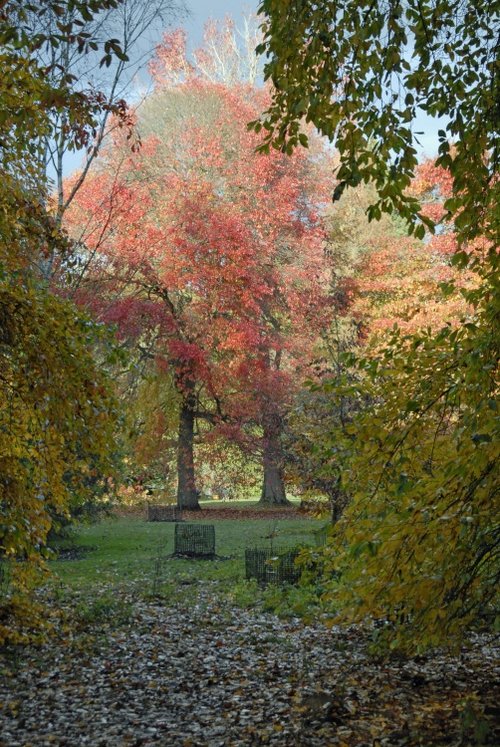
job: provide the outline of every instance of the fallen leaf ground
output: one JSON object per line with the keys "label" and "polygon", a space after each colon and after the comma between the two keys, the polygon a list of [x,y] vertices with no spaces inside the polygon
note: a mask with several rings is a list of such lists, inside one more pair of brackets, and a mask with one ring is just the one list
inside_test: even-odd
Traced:
{"label": "fallen leaf ground", "polygon": [[54,606],[63,609],[53,636],[43,645],[7,651],[0,659],[0,747],[90,746],[113,747],[160,745],[167,747],[234,747],[248,745],[276,745],[282,747],[440,747],[448,745],[500,744],[498,642],[489,634],[475,634],[457,657],[437,652],[418,658],[377,661],[367,653],[367,637],[354,627],[329,629],[318,623],[307,625],[296,618],[282,620],[257,608],[246,610],[231,602],[225,585],[223,594],[217,578],[188,577],[183,571],[174,595],[158,600],[141,593],[137,586],[100,580],[92,597],[80,588],[65,596],[53,588],[45,592]]}

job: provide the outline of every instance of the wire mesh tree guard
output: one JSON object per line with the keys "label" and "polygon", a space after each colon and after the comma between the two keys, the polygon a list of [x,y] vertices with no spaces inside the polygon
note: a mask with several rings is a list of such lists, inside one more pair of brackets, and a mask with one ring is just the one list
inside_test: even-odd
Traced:
{"label": "wire mesh tree guard", "polygon": [[247,548],[245,551],[245,562],[246,576],[247,580],[252,579],[256,579],[259,584],[273,584],[280,585],[286,583],[293,584],[298,582],[301,573],[294,563],[299,551],[300,550],[287,548],[283,549],[269,548]]}
{"label": "wire mesh tree guard", "polygon": [[147,511],[147,520],[151,522],[177,522],[182,521],[182,511],[175,505],[158,505],[148,504]]}
{"label": "wire mesh tree guard", "polygon": [[183,557],[213,559],[216,557],[215,550],[215,525],[186,524],[176,524],[174,542],[174,556]]}
{"label": "wire mesh tree guard", "polygon": [[12,571],[11,564],[10,560],[3,556],[0,556],[0,602],[6,601],[10,591],[11,591],[12,579]]}
{"label": "wire mesh tree guard", "polygon": [[9,569],[7,559],[0,557],[0,598],[7,595],[10,579]]}
{"label": "wire mesh tree guard", "polygon": [[326,545],[332,524],[329,521],[329,523],[315,530],[313,534],[316,546],[321,547]]}

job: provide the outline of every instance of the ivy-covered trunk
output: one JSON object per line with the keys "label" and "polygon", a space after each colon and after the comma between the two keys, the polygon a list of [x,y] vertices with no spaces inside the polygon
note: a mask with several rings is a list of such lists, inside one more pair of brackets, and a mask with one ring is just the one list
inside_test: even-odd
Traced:
{"label": "ivy-covered trunk", "polygon": [[196,487],[194,463],[194,445],[195,397],[188,395],[183,398],[180,409],[179,420],[177,464],[178,487],[177,492],[177,504],[180,509],[193,510],[200,510],[199,495]]}
{"label": "ivy-covered trunk", "polygon": [[265,415],[263,423],[263,466],[264,472],[260,503],[267,505],[290,505],[287,499],[283,477],[283,455],[281,443],[281,419],[279,415],[275,413]]}

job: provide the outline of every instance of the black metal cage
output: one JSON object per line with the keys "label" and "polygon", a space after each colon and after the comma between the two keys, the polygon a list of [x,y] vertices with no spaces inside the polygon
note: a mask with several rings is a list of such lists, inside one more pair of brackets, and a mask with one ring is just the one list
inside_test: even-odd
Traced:
{"label": "black metal cage", "polygon": [[149,504],[147,508],[147,517],[149,522],[175,522],[182,521],[182,511],[175,505],[161,505]]}
{"label": "black metal cage", "polygon": [[300,571],[295,564],[295,560],[298,554],[298,549],[269,549],[247,548],[245,551],[245,557],[246,579],[255,579],[262,584],[267,584],[271,583],[278,584],[288,583],[293,584],[299,580],[300,575]]}
{"label": "black metal cage", "polygon": [[179,556],[201,558],[215,558],[215,527],[212,525],[188,524],[176,524],[175,531],[174,555]]}

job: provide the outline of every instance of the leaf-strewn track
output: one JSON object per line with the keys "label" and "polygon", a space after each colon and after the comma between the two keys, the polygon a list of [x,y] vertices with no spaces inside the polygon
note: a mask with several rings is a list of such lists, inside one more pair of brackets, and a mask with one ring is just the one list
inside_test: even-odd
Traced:
{"label": "leaf-strewn track", "polygon": [[219,604],[205,584],[194,604],[173,606],[135,600],[131,617],[125,621],[109,620],[77,634],[66,633],[40,647],[24,650],[17,660],[0,660],[0,747],[81,746],[123,747],[131,745],[163,745],[167,747],[223,747],[250,745],[374,747],[417,745],[471,745],[478,734],[490,745],[499,743],[494,731],[495,708],[498,698],[495,647],[490,637],[476,637],[458,658],[437,654],[410,660],[397,659],[377,664],[367,655],[364,639],[357,630],[306,626],[297,620],[281,621],[271,615],[247,612]]}

